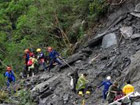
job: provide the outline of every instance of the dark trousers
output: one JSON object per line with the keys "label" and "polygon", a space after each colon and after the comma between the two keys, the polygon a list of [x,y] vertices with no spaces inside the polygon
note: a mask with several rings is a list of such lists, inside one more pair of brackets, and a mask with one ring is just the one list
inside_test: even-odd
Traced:
{"label": "dark trousers", "polygon": [[49,70],[53,67],[53,63],[58,63],[59,65],[63,65],[62,64],[58,58],[54,58],[56,59],[51,59],[50,62],[49,66]]}

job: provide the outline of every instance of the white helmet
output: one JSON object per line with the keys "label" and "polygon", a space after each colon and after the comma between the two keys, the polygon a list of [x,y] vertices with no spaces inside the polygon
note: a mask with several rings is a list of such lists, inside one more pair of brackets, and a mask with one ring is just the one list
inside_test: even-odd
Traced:
{"label": "white helmet", "polygon": [[106,80],[107,78],[107,80],[111,80],[111,76],[107,76]]}

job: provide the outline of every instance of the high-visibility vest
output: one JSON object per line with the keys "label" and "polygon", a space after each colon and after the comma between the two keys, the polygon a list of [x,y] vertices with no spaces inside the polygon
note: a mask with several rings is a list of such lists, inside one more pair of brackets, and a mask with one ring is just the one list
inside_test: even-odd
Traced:
{"label": "high-visibility vest", "polygon": [[124,86],[123,89],[123,93],[126,95],[130,93],[134,92],[134,87],[132,85],[128,84]]}

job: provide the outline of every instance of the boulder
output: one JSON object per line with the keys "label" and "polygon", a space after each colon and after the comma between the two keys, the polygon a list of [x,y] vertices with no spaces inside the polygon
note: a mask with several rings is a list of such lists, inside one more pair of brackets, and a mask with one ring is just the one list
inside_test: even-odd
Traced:
{"label": "boulder", "polygon": [[133,12],[130,14],[136,17],[140,18],[140,3],[136,5],[135,8],[134,12]]}
{"label": "boulder", "polygon": [[103,37],[102,46],[102,48],[108,48],[114,45],[117,45],[117,38],[115,33],[111,33],[106,35]]}
{"label": "boulder", "polygon": [[129,39],[133,34],[133,28],[131,27],[124,27],[120,28],[120,31],[122,35],[123,35],[125,39]]}
{"label": "boulder", "polygon": [[44,87],[45,89],[48,85],[56,80],[58,80],[56,79],[60,77],[60,75],[57,75],[51,78],[46,81],[39,84],[34,87],[31,92],[37,91],[41,92],[44,91]]}
{"label": "boulder", "polygon": [[133,12],[130,14],[136,17],[140,18],[140,13]]}
{"label": "boulder", "polygon": [[137,34],[133,34],[131,37],[131,39],[135,39],[140,38],[140,34],[138,32]]}
{"label": "boulder", "polygon": [[[62,69],[68,66],[68,63],[70,65],[79,60],[82,60],[85,55],[86,54],[82,53],[78,52],[79,53],[74,54],[71,56],[66,60],[64,61],[66,62],[63,62],[62,66],[59,68]],[[67,64],[66,65],[66,63],[67,63]]]}
{"label": "boulder", "polygon": [[140,3],[139,3],[135,6],[135,10],[133,11],[137,12],[140,12]]}

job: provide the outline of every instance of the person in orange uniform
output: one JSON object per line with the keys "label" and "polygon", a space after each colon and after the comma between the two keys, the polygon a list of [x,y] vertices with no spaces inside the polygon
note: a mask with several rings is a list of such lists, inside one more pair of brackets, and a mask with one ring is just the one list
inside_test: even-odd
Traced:
{"label": "person in orange uniform", "polygon": [[122,89],[124,94],[127,95],[133,92],[134,92],[134,86],[132,86],[130,81],[127,81],[127,84],[122,88],[124,89]]}

